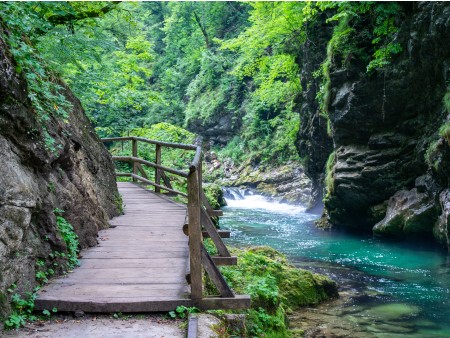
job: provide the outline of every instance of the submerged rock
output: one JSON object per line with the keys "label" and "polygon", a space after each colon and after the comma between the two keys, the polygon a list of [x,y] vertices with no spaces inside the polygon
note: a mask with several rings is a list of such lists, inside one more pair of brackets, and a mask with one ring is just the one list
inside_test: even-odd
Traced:
{"label": "submerged rock", "polygon": [[411,305],[402,303],[392,303],[390,304],[385,304],[373,307],[365,311],[364,314],[369,317],[375,320],[380,320],[385,322],[388,321],[396,321],[418,315],[421,310],[416,306]]}

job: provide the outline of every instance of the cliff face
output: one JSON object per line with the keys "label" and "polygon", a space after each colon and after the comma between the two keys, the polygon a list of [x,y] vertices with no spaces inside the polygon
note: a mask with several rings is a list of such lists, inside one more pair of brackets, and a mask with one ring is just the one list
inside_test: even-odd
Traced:
{"label": "cliff face", "polygon": [[322,202],[323,194],[324,169],[327,159],[333,148],[331,137],[327,133],[327,120],[320,112],[320,107],[316,99],[317,94],[320,90],[321,80],[312,74],[319,68],[326,56],[327,44],[331,37],[332,33],[332,28],[325,24],[326,19],[324,14],[321,19],[309,25],[306,29],[308,38],[300,53],[296,61],[300,66],[301,70],[301,83],[303,90],[302,95],[299,100],[301,122],[296,146],[303,160],[305,172],[312,180],[311,203],[310,208],[318,208]]}
{"label": "cliff face", "polygon": [[[330,99],[328,105],[328,112],[335,155],[331,173],[331,184],[325,204],[329,222],[334,225],[364,229],[372,229],[378,235],[401,237],[416,235],[434,236],[442,245],[449,246],[448,207],[450,165],[450,150],[448,141],[439,136],[438,129],[450,118],[443,104],[443,98],[447,90],[450,73],[450,4],[442,2],[424,2],[404,7],[399,15],[401,21],[397,39],[403,49],[385,69],[368,74],[364,63],[357,59],[350,59],[345,67],[333,62],[330,68]],[[329,145],[327,138],[323,137],[324,127],[300,135],[300,148],[311,139],[323,139],[316,151]]]}
{"label": "cliff face", "polygon": [[[118,192],[115,181],[113,164],[110,156],[96,135],[79,102],[65,86],[64,94],[73,107],[65,121],[51,117],[45,124],[48,135],[44,135],[28,96],[28,85],[23,75],[16,72],[16,64],[4,39],[5,33],[0,27],[0,223],[0,316],[7,314],[9,310],[7,289],[13,284],[18,285],[18,292],[31,291],[35,284],[35,266],[38,258],[47,260],[51,252],[66,252],[66,246],[57,227],[54,212],[55,207],[64,210],[64,216],[73,226],[82,248],[95,245],[98,230],[108,227],[108,219],[118,214],[117,205]],[[46,137],[51,137],[54,141],[54,149],[50,150],[44,146]]]}

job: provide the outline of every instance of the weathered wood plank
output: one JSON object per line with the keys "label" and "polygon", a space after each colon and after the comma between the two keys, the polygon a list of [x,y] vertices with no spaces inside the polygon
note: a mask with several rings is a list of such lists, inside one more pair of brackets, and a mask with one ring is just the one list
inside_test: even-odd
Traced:
{"label": "weathered wood plank", "polygon": [[[98,239],[99,245],[81,252],[80,266],[65,276],[46,286],[41,290],[35,303],[37,310],[56,308],[60,311],[111,312],[149,312],[174,310],[179,305],[196,306],[202,309],[243,308],[250,306],[250,298],[202,298],[201,267],[200,263],[200,281],[194,288],[199,293],[199,297],[191,299],[189,295],[190,288],[185,281],[186,267],[190,266],[188,238],[183,234],[182,227],[185,222],[187,207],[145,190],[136,184],[129,182],[119,182],[118,186],[125,205],[125,214],[110,221],[112,228],[100,231]],[[201,243],[202,234],[199,227],[197,233]],[[139,165],[135,168],[140,171]]]}
{"label": "weathered wood plank", "polygon": [[170,252],[166,251],[168,250],[158,249],[162,251],[153,251],[150,258],[148,253],[130,252],[114,252],[114,250],[109,251],[91,252],[90,251],[82,254],[82,259],[88,259],[92,258],[99,259],[101,258],[106,259],[130,259],[141,258],[145,259],[156,258],[186,258],[187,256],[188,249],[181,249],[178,251],[171,250]]}
{"label": "weathered wood plank", "polygon": [[43,287],[40,299],[61,299],[77,297],[79,300],[101,298],[121,298],[125,297],[129,298],[146,297],[152,296],[159,297],[172,297],[183,296],[189,291],[186,283],[177,283],[175,284],[128,284],[124,285],[116,284],[52,284]]}
{"label": "weathered wood plank", "polygon": [[214,263],[218,266],[224,266],[237,265],[237,257],[235,256],[225,257],[217,256],[213,256],[211,257]]}
{"label": "weathered wood plank", "polygon": [[208,275],[220,293],[220,297],[235,297],[233,292],[225,280],[220,271],[214,263],[212,259],[202,244],[202,263]]}
{"label": "weathered wood plank", "polygon": [[104,259],[100,258],[82,259],[80,266],[76,269],[90,269],[95,270],[113,268],[152,268],[159,267],[163,265],[169,268],[177,271],[185,269],[186,263],[186,257],[172,258],[156,258],[148,259],[148,256],[143,259],[138,258],[126,259],[114,260],[116,259]]}
{"label": "weathered wood plank", "polygon": [[231,256],[228,250],[217,231],[216,227],[215,226],[212,222],[209,216],[206,212],[204,208],[201,208],[201,223],[207,232],[214,243],[218,251],[220,256],[227,257]]}
{"label": "weathered wood plank", "polygon": [[[192,170],[192,166],[190,167],[191,172],[188,178],[188,197],[189,233],[189,247],[190,269],[191,293],[191,299],[202,299],[202,263],[201,252],[202,242],[200,210],[201,204],[200,205],[199,184],[195,166]],[[199,159],[196,153],[196,157],[197,163]]]}

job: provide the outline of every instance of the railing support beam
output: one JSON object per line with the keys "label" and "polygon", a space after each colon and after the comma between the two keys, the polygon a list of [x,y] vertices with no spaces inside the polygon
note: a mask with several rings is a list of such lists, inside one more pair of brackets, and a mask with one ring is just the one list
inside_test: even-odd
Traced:
{"label": "railing support beam", "polygon": [[[132,156],[135,158],[139,157],[138,156],[138,144],[136,139],[132,139]],[[132,161],[132,173],[136,176],[138,171],[137,164],[135,161]],[[133,182],[137,182],[136,178],[132,177]]]}
{"label": "railing support beam", "polygon": [[[161,145],[157,144],[155,146],[155,163],[160,166],[161,164]],[[155,169],[155,183],[158,185],[160,185],[161,181],[161,173],[160,169],[156,168]],[[160,188],[157,186],[155,186],[155,191],[156,193],[160,193]]]}
{"label": "railing support beam", "polygon": [[188,202],[189,228],[188,226],[189,238],[190,262],[191,299],[198,300],[202,298],[202,253],[201,249],[202,245],[201,220],[200,209],[201,211],[198,176],[196,169],[191,167],[191,170],[187,178]]}

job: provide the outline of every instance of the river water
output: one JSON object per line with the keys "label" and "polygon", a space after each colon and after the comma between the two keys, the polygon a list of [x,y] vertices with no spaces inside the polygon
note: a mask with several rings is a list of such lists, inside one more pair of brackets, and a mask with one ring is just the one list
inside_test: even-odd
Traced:
{"label": "river water", "polygon": [[221,220],[221,228],[232,230],[232,236],[227,242],[237,246],[256,245],[268,245],[285,253],[296,266],[316,271],[327,275],[339,283],[342,296],[340,300],[295,314],[292,318],[293,326],[312,327],[323,332],[327,332],[329,337],[406,337],[419,338],[450,337],[450,257],[447,253],[420,241],[404,243],[382,241],[369,235],[354,235],[342,231],[317,229],[313,223],[319,216],[307,213],[304,207],[272,202],[261,196],[255,195],[244,196],[244,192],[233,189],[226,191],[228,206],[224,208],[224,215]]}

